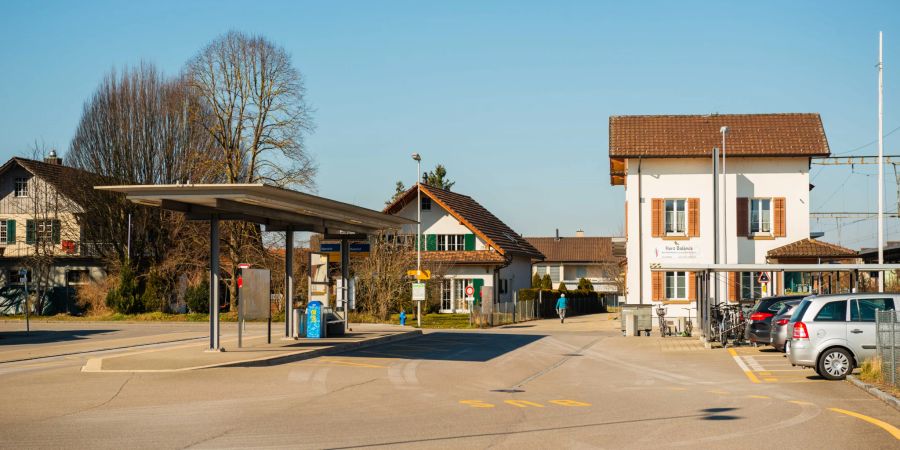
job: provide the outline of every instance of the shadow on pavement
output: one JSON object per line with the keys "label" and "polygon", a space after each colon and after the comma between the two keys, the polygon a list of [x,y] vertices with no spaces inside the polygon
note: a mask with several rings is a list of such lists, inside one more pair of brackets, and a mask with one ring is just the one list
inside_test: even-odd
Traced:
{"label": "shadow on pavement", "polygon": [[507,326],[502,326],[498,328],[504,329],[519,328],[528,328],[536,326],[534,325],[505,325]]}
{"label": "shadow on pavement", "polygon": [[383,344],[360,350],[345,352],[343,356],[371,358],[392,358],[454,361],[485,362],[507,353],[528,345],[544,337],[543,335],[529,335],[482,333],[458,333],[436,332],[399,342]]}
{"label": "shadow on pavement", "polygon": [[26,333],[25,331],[4,332],[0,332],[0,346],[5,345],[32,344],[51,343],[87,339],[92,335],[116,332],[120,330],[108,329],[93,329],[89,330],[57,330],[53,331],[47,330],[37,330]]}
{"label": "shadow on pavement", "polygon": [[738,408],[726,407],[721,407],[719,408],[707,408],[700,411],[705,414],[699,419],[704,420],[720,421],[729,420],[736,420],[741,419],[741,417],[732,415],[720,414],[722,413],[734,411]]}

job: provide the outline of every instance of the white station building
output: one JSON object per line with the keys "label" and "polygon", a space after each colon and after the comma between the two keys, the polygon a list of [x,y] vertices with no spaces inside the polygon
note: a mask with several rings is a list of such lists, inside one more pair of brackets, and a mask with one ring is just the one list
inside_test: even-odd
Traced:
{"label": "white station building", "polygon": [[[651,272],[650,266],[678,263],[714,264],[717,235],[720,264],[766,264],[768,252],[783,246],[810,238],[809,211],[811,186],[809,176],[811,158],[828,156],[830,152],[820,116],[816,114],[728,114],[704,115],[612,116],[609,121],[610,184],[625,188],[626,272],[626,304],[667,304],[668,316],[684,316],[696,302],[698,289],[692,272]],[[761,278],[771,280],[762,286],[759,273],[719,273],[719,297],[731,302],[746,301],[783,292],[784,273],[768,273]],[[713,150],[720,148],[718,187],[719,234],[715,232]]]}

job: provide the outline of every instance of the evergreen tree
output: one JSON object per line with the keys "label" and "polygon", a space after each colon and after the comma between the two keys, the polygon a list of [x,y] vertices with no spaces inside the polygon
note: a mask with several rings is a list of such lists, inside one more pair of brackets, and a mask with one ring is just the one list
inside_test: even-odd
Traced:
{"label": "evergreen tree", "polygon": [[536,273],[534,273],[532,278],[531,285],[532,288],[537,289],[541,288],[541,276]]}
{"label": "evergreen tree", "polygon": [[541,284],[541,289],[549,290],[552,289],[552,282],[550,277],[549,274],[545,274],[542,279]]}
{"label": "evergreen tree", "polygon": [[122,266],[119,276],[119,286],[109,291],[106,301],[108,306],[116,312],[123,314],[134,314],[142,311],[142,306],[140,297],[138,293],[138,288],[133,271],[130,265],[130,261],[126,259]]}
{"label": "evergreen tree", "polygon": [[426,173],[425,185],[431,186],[450,191],[455,182],[445,178],[447,174],[447,170],[442,164],[438,164],[433,171]]}
{"label": "evergreen tree", "polygon": [[397,181],[395,187],[395,192],[391,198],[391,199],[385,202],[386,205],[390,205],[406,192],[406,188],[402,181]]}
{"label": "evergreen tree", "polygon": [[580,278],[578,285],[578,289],[580,290],[591,291],[595,290],[591,282],[585,278]]}
{"label": "evergreen tree", "polygon": [[568,291],[567,287],[564,282],[561,281],[558,286],[557,290],[562,292],[566,292]]}

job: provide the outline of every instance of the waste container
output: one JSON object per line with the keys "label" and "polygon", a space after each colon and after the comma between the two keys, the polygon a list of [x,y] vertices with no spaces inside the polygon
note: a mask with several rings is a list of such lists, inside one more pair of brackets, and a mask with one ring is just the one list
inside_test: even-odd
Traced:
{"label": "waste container", "polygon": [[301,338],[306,336],[306,314],[304,310],[298,308],[293,310],[292,336],[296,338]]}

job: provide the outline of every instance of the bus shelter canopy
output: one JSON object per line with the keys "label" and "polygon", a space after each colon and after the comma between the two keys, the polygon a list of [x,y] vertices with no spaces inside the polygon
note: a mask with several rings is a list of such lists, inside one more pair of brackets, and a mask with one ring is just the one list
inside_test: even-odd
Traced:
{"label": "bus shelter canopy", "polygon": [[221,220],[241,220],[265,225],[265,231],[308,231],[326,234],[347,233],[372,234],[380,230],[398,228],[402,225],[416,223],[410,220],[350,204],[296,191],[263,184],[177,184],[173,185],[136,185],[98,186],[94,189],[125,194],[128,200],[140,204],[183,213],[191,220],[208,220],[214,216]]}

